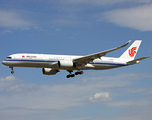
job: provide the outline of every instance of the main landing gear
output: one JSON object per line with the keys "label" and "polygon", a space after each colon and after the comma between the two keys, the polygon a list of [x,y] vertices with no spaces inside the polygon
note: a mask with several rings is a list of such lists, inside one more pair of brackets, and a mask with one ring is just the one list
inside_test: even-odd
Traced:
{"label": "main landing gear", "polygon": [[13,67],[10,66],[9,68],[11,68],[11,72],[13,75],[14,72]]}
{"label": "main landing gear", "polygon": [[75,75],[80,75],[84,73],[83,71],[79,71],[75,72]]}
{"label": "main landing gear", "polygon": [[76,74],[72,74],[73,71],[71,70],[67,72],[71,73],[65,77],[70,78],[71,77],[72,78],[76,76],[74,75],[80,75],[84,73],[83,71],[78,71],[74,73]]}

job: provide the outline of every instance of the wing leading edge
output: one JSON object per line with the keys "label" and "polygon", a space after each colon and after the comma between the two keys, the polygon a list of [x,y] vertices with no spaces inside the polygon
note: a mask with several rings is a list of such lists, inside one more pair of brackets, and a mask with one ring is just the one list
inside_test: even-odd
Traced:
{"label": "wing leading edge", "polygon": [[128,45],[131,41],[132,40],[129,41],[123,45],[115,48],[100,52],[93,54],[92,54],[82,57],[75,59],[73,59],[73,61],[77,67],[78,66],[84,67],[87,63],[91,62],[95,59],[99,58],[106,55],[106,54],[119,49],[124,47]]}

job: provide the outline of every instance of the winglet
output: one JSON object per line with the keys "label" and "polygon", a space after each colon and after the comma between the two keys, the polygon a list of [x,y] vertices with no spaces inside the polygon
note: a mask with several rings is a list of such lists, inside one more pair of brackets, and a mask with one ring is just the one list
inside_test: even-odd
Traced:
{"label": "winglet", "polygon": [[118,49],[122,48],[128,45],[131,41],[130,39],[128,42],[127,42],[123,45],[119,47],[116,48]]}
{"label": "winglet", "polygon": [[132,41],[130,39],[126,44],[128,44]]}

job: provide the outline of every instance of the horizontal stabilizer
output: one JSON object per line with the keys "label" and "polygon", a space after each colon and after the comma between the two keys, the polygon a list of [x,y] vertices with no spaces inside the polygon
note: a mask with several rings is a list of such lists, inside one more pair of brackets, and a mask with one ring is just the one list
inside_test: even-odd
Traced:
{"label": "horizontal stabilizer", "polygon": [[140,60],[141,60],[151,57],[149,56],[145,57],[144,57],[137,59],[127,62],[128,65],[136,64],[140,62]]}

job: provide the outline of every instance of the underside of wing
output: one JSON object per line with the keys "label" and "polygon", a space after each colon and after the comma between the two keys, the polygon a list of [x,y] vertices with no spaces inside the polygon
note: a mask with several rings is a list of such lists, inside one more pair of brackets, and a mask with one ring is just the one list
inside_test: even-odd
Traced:
{"label": "underside of wing", "polygon": [[107,53],[117,50],[126,46],[131,42],[131,40],[129,41],[123,45],[115,48],[100,52],[93,54],[92,54],[82,57],[75,59],[72,61],[74,62],[76,66],[80,66],[83,67],[88,63],[93,61],[94,59],[101,58],[101,57],[106,55]]}

